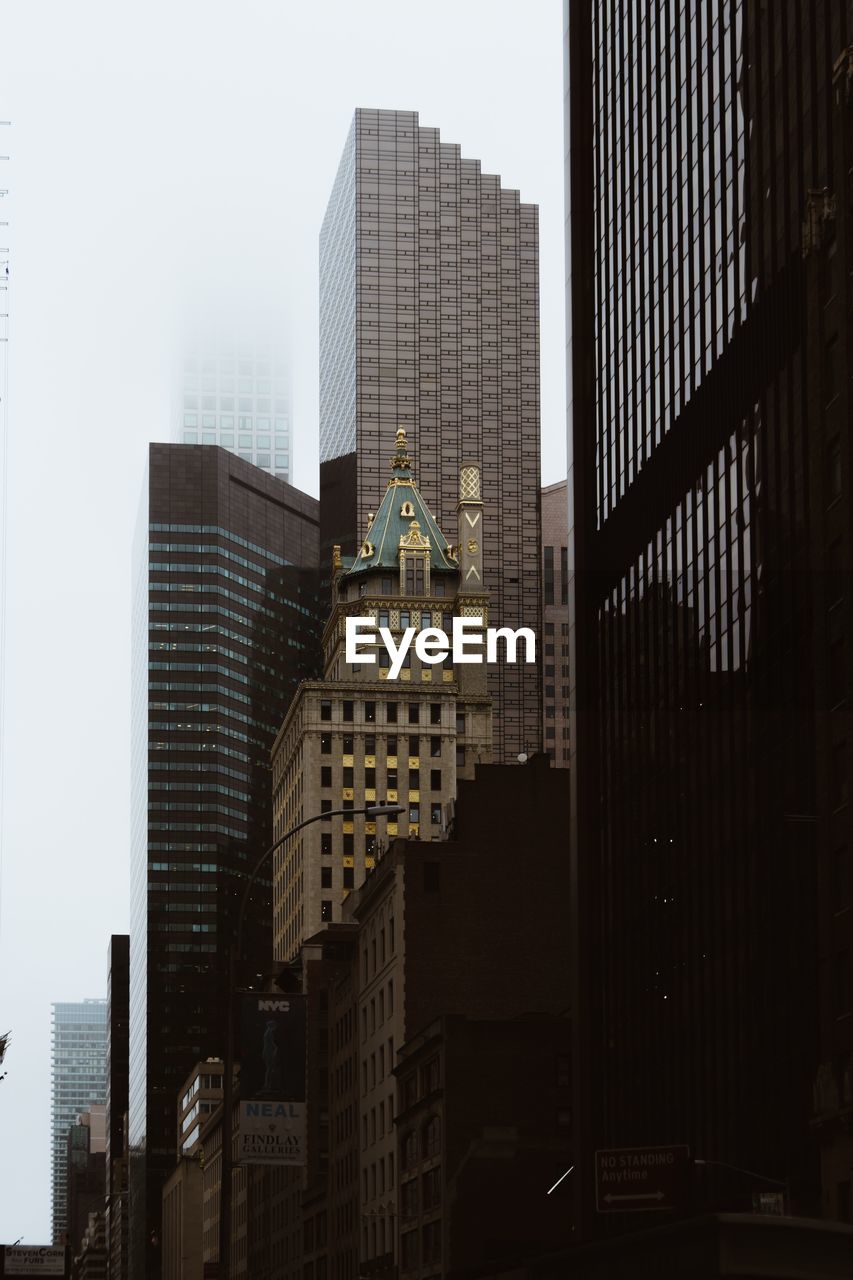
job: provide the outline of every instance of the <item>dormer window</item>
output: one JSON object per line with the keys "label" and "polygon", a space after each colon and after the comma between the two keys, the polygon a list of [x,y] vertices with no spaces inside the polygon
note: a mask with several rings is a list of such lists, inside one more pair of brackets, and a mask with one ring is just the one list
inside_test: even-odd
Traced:
{"label": "dormer window", "polygon": [[405,560],[405,575],[404,594],[409,595],[422,596],[425,591],[425,562],[423,556],[407,556]]}
{"label": "dormer window", "polygon": [[415,511],[412,503],[409,499],[403,502],[400,511],[401,518],[413,518],[415,515]]}

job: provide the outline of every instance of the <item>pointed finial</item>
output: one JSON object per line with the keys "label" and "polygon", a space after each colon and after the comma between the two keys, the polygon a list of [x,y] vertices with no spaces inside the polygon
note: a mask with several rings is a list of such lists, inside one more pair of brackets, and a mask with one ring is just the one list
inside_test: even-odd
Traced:
{"label": "pointed finial", "polygon": [[332,573],[333,579],[340,573],[343,567],[341,553],[341,546],[337,544],[332,547]]}
{"label": "pointed finial", "polygon": [[411,460],[408,453],[408,446],[406,430],[404,426],[400,425],[396,434],[396,447],[395,454],[390,463],[392,470],[396,472],[401,472],[410,471],[411,467]]}
{"label": "pointed finial", "polygon": [[367,515],[367,531],[369,532],[375,519],[374,512],[369,511]]}

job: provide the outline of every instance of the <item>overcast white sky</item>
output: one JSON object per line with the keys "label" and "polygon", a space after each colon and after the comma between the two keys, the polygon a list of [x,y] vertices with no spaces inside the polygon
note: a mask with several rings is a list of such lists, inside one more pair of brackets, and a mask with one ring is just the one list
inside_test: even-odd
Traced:
{"label": "overcast white sky", "polygon": [[295,483],[317,493],[317,236],[353,109],[360,106],[409,109],[540,207],[543,479],[548,484],[565,475],[561,3],[557,0],[394,0],[4,0],[0,9],[0,117],[13,125],[0,131],[0,186],[10,188],[0,243],[12,249],[9,398],[6,749],[0,961],[0,1030],[14,1030],[0,1095],[0,1240],[49,1241],[50,1003],[105,995],[107,938],[128,928],[130,546],[148,441],[171,439],[169,373],[172,328],[182,299],[198,279],[213,277],[234,286],[259,278],[287,304],[293,334]]}

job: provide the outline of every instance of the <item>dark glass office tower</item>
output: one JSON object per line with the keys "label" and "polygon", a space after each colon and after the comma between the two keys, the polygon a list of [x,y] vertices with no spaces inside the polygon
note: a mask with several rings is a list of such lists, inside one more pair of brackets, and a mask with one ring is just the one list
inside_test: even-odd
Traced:
{"label": "dark glass office tower", "polygon": [[[688,1142],[693,1155],[788,1182],[795,1213],[822,1210],[816,1144],[810,1126],[818,1061],[818,890],[826,894],[829,849],[847,849],[849,637],[850,537],[849,278],[834,265],[850,219],[850,5],[813,0],[670,0],[637,6],[616,0],[574,1],[566,8],[567,237],[571,610],[574,933],[578,946],[578,1189],[585,1232],[597,1221],[590,1183],[594,1148]],[[772,1185],[732,1169],[706,1163],[697,1167],[692,1206],[750,1207],[752,1193]],[[850,924],[835,919],[830,937],[825,907],[822,972],[837,974],[828,1029],[851,1012]],[[836,563],[833,592],[847,600],[833,622],[821,566]],[[829,1075],[842,1081],[853,1042]],[[837,667],[831,699],[822,689]]]}
{"label": "dark glass office tower", "polygon": [[111,935],[108,957],[106,1076],[105,1168],[106,1175],[105,1234],[110,1280],[126,1280],[128,1272],[127,1134],[129,1055],[129,935]]}
{"label": "dark glass office tower", "polygon": [[[158,1277],[162,1182],[175,1163],[176,1090],[197,1061],[224,1053],[227,934],[241,883],[271,839],[270,749],[299,679],[315,674],[320,645],[317,600],[318,502],[220,448],[189,445],[151,445],[144,517],[137,546],[137,584],[134,624],[134,829],[131,888],[129,1137],[130,1141],[131,1277]],[[259,967],[272,959],[269,908],[245,928]]]}
{"label": "dark glass office tower", "polygon": [[[353,555],[366,534],[369,510],[375,508],[377,479],[387,473],[388,443],[403,424],[418,462],[417,484],[441,528],[455,528],[458,476],[465,462],[480,464],[487,517],[482,538],[485,577],[494,625],[541,629],[538,211],[452,144],[441,141],[438,129],[420,127],[415,111],[356,110],[333,189],[320,236],[320,431],[322,528],[325,564],[334,542]],[[541,667],[501,664],[489,669],[489,691],[494,701],[494,759],[510,761],[541,746]]]}

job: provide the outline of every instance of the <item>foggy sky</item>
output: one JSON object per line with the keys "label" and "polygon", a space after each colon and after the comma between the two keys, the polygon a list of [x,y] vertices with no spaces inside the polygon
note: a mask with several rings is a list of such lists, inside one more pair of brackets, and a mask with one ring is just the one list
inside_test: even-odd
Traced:
{"label": "foggy sky", "polygon": [[5,755],[0,953],[0,1031],[14,1031],[0,1090],[0,1241],[49,1241],[50,1002],[105,995],[108,935],[128,929],[131,543],[148,441],[173,439],[170,372],[174,337],[186,299],[201,287],[256,290],[286,304],[292,336],[295,484],[317,494],[317,234],[355,106],[418,110],[422,121],[540,207],[543,481],[565,476],[565,436],[561,5],[558,0],[429,0],[429,4],[349,0],[145,0],[5,0],[0,8],[0,118],[13,121],[0,135],[10,228],[2,242],[11,248]]}

